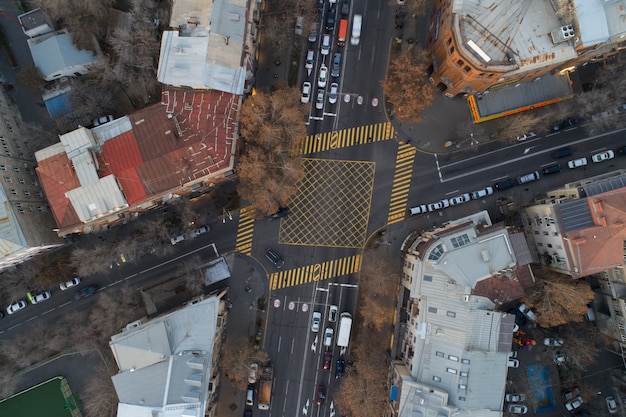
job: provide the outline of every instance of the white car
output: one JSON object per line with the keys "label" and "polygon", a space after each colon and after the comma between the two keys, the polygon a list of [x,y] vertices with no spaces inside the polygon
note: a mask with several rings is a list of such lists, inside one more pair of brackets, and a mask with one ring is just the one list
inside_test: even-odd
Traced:
{"label": "white car", "polygon": [[469,193],[465,193],[465,194],[460,195],[449,199],[450,206],[451,205],[457,205],[465,203],[469,201],[470,201],[470,197]]}
{"label": "white car", "polygon": [[59,284],[60,289],[63,291],[76,286],[79,284],[80,284],[81,280],[79,277],[74,277],[69,281],[62,283]]}
{"label": "white car", "polygon": [[616,414],[617,412],[617,405],[615,400],[614,397],[610,396],[609,396],[605,399],[607,407],[610,414]]}
{"label": "white car", "polygon": [[520,404],[510,404],[508,407],[508,412],[515,414],[526,414],[528,410],[527,406]]}
{"label": "white car", "polygon": [[537,135],[533,132],[530,132],[520,135],[517,136],[517,141],[524,141],[531,138],[535,137]]}
{"label": "white car", "polygon": [[328,55],[330,51],[331,37],[332,36],[328,34],[324,34],[322,38],[321,47],[321,54],[324,55]]}
{"label": "white car", "polygon": [[568,163],[568,166],[571,170],[572,169],[579,167],[586,166],[587,164],[587,159],[583,157],[584,158],[579,158],[574,160],[570,160]]}
{"label": "white car", "polygon": [[449,204],[448,200],[445,199],[434,203],[428,204],[428,210],[431,212],[449,207],[450,204]]}
{"label": "white car", "polygon": [[252,363],[250,366],[248,380],[250,384],[252,384],[256,383],[257,378],[258,374],[258,363]]}
{"label": "white car", "polygon": [[211,230],[209,226],[202,226],[197,228],[192,231],[192,236],[197,237],[203,234],[207,233]]}
{"label": "white car", "polygon": [[518,368],[519,366],[519,360],[517,359],[513,359],[509,358],[507,363],[508,367],[514,368]]}
{"label": "white car", "polygon": [[494,192],[492,187],[489,186],[482,189],[474,191],[471,194],[471,198],[474,199],[479,199],[493,194],[493,192]]}
{"label": "white car", "polygon": [[7,308],[7,312],[10,316],[11,315],[23,309],[27,306],[26,302],[23,300],[19,300],[13,304],[9,305]]}
{"label": "white car", "polygon": [[316,101],[316,109],[323,109],[324,103],[324,96],[325,94],[323,89],[318,89]]}
{"label": "white car", "polygon": [[93,120],[93,124],[95,128],[96,127],[110,122],[114,120],[114,117],[111,115],[106,115],[108,116],[103,116]]}
{"label": "white car", "polygon": [[565,403],[565,406],[568,411],[572,411],[580,407],[583,403],[584,402],[581,396],[579,395],[572,400],[568,402]]}
{"label": "white car", "polygon": [[338,307],[335,305],[331,305],[329,309],[329,321],[332,322],[336,322],[338,311]]}
{"label": "white car", "polygon": [[523,303],[522,303],[518,306],[518,310],[525,315],[528,319],[532,321],[536,321],[537,317],[535,313]]}
{"label": "white car", "polygon": [[543,343],[545,346],[554,347],[558,347],[563,346],[564,342],[563,343],[563,339],[559,338],[544,338]]}
{"label": "white car", "polygon": [[323,63],[320,69],[318,80],[318,87],[322,88],[326,87],[327,82],[328,70],[328,69]]}
{"label": "white car", "polygon": [[410,208],[410,214],[412,215],[423,214],[427,212],[428,211],[426,205],[420,205]]}
{"label": "white car", "polygon": [[318,332],[320,328],[321,318],[322,316],[320,312],[313,312],[311,329],[312,331],[317,333]]}
{"label": "white car", "polygon": [[518,354],[518,352],[516,351],[511,351],[510,353],[509,351],[509,356],[507,356],[511,359],[516,359]]}
{"label": "white car", "polygon": [[613,159],[615,155],[613,151],[609,150],[601,153],[595,154],[592,157],[592,162],[597,163],[612,159]]}
{"label": "white car", "polygon": [[333,333],[334,333],[333,329],[329,327],[330,328],[326,328],[324,335],[324,346],[328,347],[332,346],[333,337]]}
{"label": "white car", "polygon": [[506,394],[505,400],[507,401],[505,402],[524,402],[525,400],[525,395],[523,394]]}
{"label": "white car", "polygon": [[45,301],[51,298],[51,294],[50,291],[44,291],[44,292],[37,294],[32,293],[28,292],[27,297],[32,304],[36,304],[40,302]]}
{"label": "white car", "polygon": [[185,240],[185,236],[184,235],[180,235],[178,236],[169,238],[172,245],[175,245]]}
{"label": "white car", "polygon": [[336,83],[331,83],[330,87],[329,98],[329,102],[330,104],[334,104],[337,102],[338,92],[338,84]]}
{"label": "white car", "polygon": [[309,103],[311,94],[311,83],[309,82],[304,82],[303,85],[302,89],[301,102],[304,104]]}

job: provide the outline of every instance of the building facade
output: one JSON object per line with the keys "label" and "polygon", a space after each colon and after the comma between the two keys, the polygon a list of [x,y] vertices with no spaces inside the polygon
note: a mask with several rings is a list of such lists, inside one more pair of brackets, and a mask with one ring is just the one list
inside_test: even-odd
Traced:
{"label": "building facade", "polygon": [[478,0],[434,0],[431,27],[428,41],[433,64],[431,80],[447,96],[452,97],[461,94],[472,95],[500,87],[536,80],[547,74],[570,71],[585,63],[612,55],[625,48],[626,22],[620,18],[624,5],[622,1],[584,0],[531,0],[512,2],[505,0],[499,0],[486,3]]}

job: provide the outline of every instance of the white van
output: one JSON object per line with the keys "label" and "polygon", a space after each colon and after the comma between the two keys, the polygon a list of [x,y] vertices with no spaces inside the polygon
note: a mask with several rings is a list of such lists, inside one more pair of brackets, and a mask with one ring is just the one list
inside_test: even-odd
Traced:
{"label": "white van", "polygon": [[362,15],[355,14],[353,18],[352,32],[351,37],[351,45],[355,45],[353,46],[359,45],[361,32],[362,28]]}
{"label": "white van", "polygon": [[535,171],[518,177],[518,182],[519,184],[523,184],[531,182],[540,179],[540,175],[539,175],[538,171]]}
{"label": "white van", "polygon": [[254,385],[250,384],[249,386],[248,384],[246,399],[246,405],[250,406],[254,405]]}

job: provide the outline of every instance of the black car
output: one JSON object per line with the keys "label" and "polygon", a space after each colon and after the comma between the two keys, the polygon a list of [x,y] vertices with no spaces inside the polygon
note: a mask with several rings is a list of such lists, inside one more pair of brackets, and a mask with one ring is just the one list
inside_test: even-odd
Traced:
{"label": "black car", "polygon": [[557,125],[552,126],[551,130],[553,131],[557,131],[570,127],[577,125],[585,121],[583,120],[585,119],[578,117],[573,117],[566,119],[559,124]]}
{"label": "black car", "polygon": [[334,53],[333,57],[330,74],[331,74],[331,77],[335,77],[336,78],[340,76],[341,68],[341,53]]}
{"label": "black car", "polygon": [[496,183],[495,186],[496,189],[501,190],[507,189],[517,185],[517,181],[513,178],[509,178],[509,179]]}
{"label": "black car", "polygon": [[561,165],[557,163],[546,167],[542,169],[542,173],[545,175],[547,175],[559,173],[562,171]]}
{"label": "black car", "polygon": [[83,288],[80,290],[75,294],[75,299],[79,299],[87,297],[92,295],[98,291],[98,287],[96,284],[92,284],[87,287]]}
{"label": "black car", "polygon": [[336,367],[335,378],[338,379],[343,375],[345,367],[345,362],[343,359],[339,359],[336,363]]}
{"label": "black car", "polygon": [[626,155],[626,146],[621,146],[621,147],[617,149],[617,152],[622,155]]}
{"label": "black car", "polygon": [[566,147],[555,150],[552,154],[551,154],[553,158],[557,159],[567,157],[573,154],[573,149],[570,147]]}
{"label": "black car", "polygon": [[334,30],[336,14],[336,11],[331,9],[332,10],[329,10],[326,22],[326,24],[325,28],[330,31]]}
{"label": "black car", "polygon": [[349,18],[350,8],[350,0],[344,0],[342,4],[341,13],[342,20],[343,19],[347,19]]}
{"label": "black car", "polygon": [[269,220],[271,220],[281,218],[287,216],[289,213],[289,209],[288,207],[285,207],[281,208],[275,213],[270,216],[269,215]]}
{"label": "black car", "polygon": [[276,266],[276,268],[280,268],[284,265],[284,261],[278,253],[274,250],[270,248],[268,248],[265,253],[266,258]]}

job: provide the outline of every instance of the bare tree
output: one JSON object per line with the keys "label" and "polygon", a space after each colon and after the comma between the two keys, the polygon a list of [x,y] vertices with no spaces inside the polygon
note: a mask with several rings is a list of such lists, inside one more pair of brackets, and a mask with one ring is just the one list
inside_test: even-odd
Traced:
{"label": "bare tree", "polygon": [[92,374],[89,380],[81,392],[81,399],[84,409],[88,416],[112,417],[116,414],[118,402],[118,398],[116,394],[114,386],[110,377],[114,374],[114,370],[102,365],[97,372]]}
{"label": "bare tree", "polygon": [[590,323],[571,323],[561,329],[564,341],[563,346],[558,348],[561,353],[567,356],[566,365],[575,367],[584,372],[587,370],[588,366],[596,362],[600,349],[594,343],[590,343],[589,332]]}
{"label": "bare tree", "polygon": [[75,271],[72,263],[71,256],[67,251],[60,251],[58,252],[46,252],[34,258],[33,260],[38,268],[38,271],[35,277],[35,285],[42,289],[56,287],[59,283],[60,280],[73,276]]}
{"label": "bare tree", "polygon": [[220,366],[225,372],[236,390],[245,390],[247,383],[251,364],[255,363],[259,364],[259,370],[269,359],[268,354],[255,348],[246,338],[240,338],[233,342],[228,341],[222,345],[222,358]]}
{"label": "bare tree", "polygon": [[387,78],[382,82],[383,90],[388,101],[393,104],[395,113],[398,118],[412,120],[417,122],[421,120],[423,110],[432,104],[435,94],[435,87],[428,81],[427,72],[427,67],[429,64],[429,58],[426,50],[413,48],[406,51],[393,59],[390,64]]}
{"label": "bare tree", "polygon": [[[426,0],[406,0],[403,8],[405,12],[413,17],[423,16],[427,15],[429,10],[430,2]],[[397,1],[393,0],[394,4]]]}
{"label": "bare tree", "polygon": [[491,134],[491,139],[502,139],[512,143],[516,141],[518,136],[528,133],[535,130],[547,128],[547,123],[545,113],[541,113],[534,111],[529,111],[498,119],[495,123],[495,128]]}
{"label": "bare tree", "polygon": [[22,85],[30,91],[39,92],[47,83],[39,71],[37,67],[31,65],[27,65],[22,67],[16,76],[16,81]]}
{"label": "bare tree", "polygon": [[378,251],[374,250],[370,250],[364,253],[363,259],[363,263],[360,276],[361,302],[360,309],[364,325],[372,327],[379,331],[383,329],[385,325],[391,325],[394,313],[394,302],[399,286],[400,278],[398,266],[393,264],[385,255]]}

